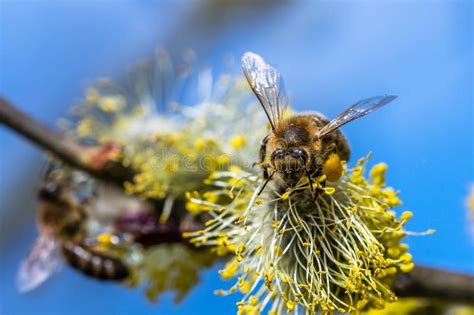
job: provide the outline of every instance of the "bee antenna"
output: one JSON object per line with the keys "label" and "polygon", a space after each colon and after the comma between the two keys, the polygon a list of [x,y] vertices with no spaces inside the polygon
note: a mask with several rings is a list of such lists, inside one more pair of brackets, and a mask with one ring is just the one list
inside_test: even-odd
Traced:
{"label": "bee antenna", "polygon": [[268,183],[272,178],[276,172],[274,170],[267,178],[257,194],[258,197],[263,191]]}
{"label": "bee antenna", "polygon": [[334,131],[338,129],[339,129],[339,127],[325,134],[321,135],[318,134],[314,136],[313,141],[317,141],[322,139],[325,135],[329,134]]}

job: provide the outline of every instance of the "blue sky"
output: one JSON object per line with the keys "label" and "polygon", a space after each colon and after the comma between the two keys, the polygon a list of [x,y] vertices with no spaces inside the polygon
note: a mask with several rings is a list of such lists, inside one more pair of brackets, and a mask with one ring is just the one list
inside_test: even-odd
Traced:
{"label": "blue sky", "polygon": [[[225,9],[209,8],[215,2],[127,1],[99,2],[83,1],[4,1],[0,3],[0,92],[33,116],[53,126],[58,118],[67,114],[70,108],[82,95],[84,88],[100,77],[121,78],[134,63],[149,58],[156,47],[168,48],[173,54],[188,48],[195,49],[202,62],[219,68],[228,53],[238,58],[247,50],[259,53],[279,69],[283,76],[294,107],[300,110],[318,110],[332,118],[358,99],[381,94],[395,94],[400,97],[390,106],[343,128],[352,146],[354,160],[370,151],[374,152],[373,161],[384,161],[389,165],[388,182],[401,191],[404,207],[416,213],[407,228],[418,232],[434,227],[436,235],[408,239],[416,263],[474,273],[474,240],[468,231],[464,202],[470,183],[474,182],[473,75],[473,6],[471,1],[442,1],[286,2],[272,7],[233,4]],[[34,197],[43,159],[42,153],[3,127],[0,131],[1,157],[0,228],[0,314],[103,314],[157,313],[164,314],[212,314],[233,313],[235,298],[216,297],[211,292],[222,284],[214,269],[203,273],[203,280],[179,306],[173,306],[169,296],[163,297],[159,305],[150,305],[139,292],[86,280],[68,268],[39,290],[27,295],[19,295],[14,289],[14,274],[21,259],[34,239]]]}

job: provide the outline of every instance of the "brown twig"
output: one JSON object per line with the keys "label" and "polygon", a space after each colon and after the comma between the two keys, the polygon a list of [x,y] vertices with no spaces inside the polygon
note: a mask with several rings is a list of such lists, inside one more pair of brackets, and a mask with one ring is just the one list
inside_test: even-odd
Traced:
{"label": "brown twig", "polygon": [[5,125],[35,144],[44,150],[48,151],[66,163],[79,169],[95,177],[105,180],[121,183],[129,179],[133,176],[133,170],[124,168],[120,163],[116,163],[112,158],[122,149],[119,145],[111,143],[94,146],[85,146],[57,133],[33,119],[29,116],[14,106],[4,98],[0,97],[0,123]]}
{"label": "brown twig", "polygon": [[416,266],[410,273],[400,276],[394,288],[396,295],[402,297],[417,297],[443,299],[455,302],[474,304],[474,277],[471,275],[432,268],[420,266]]}
{"label": "brown twig", "polygon": [[[55,156],[67,163],[82,170],[87,173],[98,178],[110,180],[120,183],[133,175],[133,170],[124,168],[121,164],[115,163],[110,159],[117,147],[113,145],[105,145],[94,147],[86,147],[56,133],[34,120],[24,113],[13,106],[7,101],[0,97],[0,123],[4,124],[45,150],[52,152]],[[394,288],[397,295],[403,297],[418,297],[442,299],[462,303],[474,304],[474,276],[470,275],[425,267],[417,266],[410,273],[400,276]],[[175,240],[181,233],[185,224],[180,227],[175,226],[175,230],[167,228],[159,229],[161,238]]]}

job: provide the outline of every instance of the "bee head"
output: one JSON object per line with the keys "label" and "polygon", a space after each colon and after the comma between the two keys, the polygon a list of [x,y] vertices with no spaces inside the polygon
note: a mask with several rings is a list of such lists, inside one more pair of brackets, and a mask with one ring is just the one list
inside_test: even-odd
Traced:
{"label": "bee head", "polygon": [[301,148],[290,148],[286,149],[280,148],[272,152],[271,157],[272,166],[289,185],[295,185],[304,174],[307,167],[308,157],[309,156],[305,149]]}
{"label": "bee head", "polygon": [[38,197],[40,201],[42,201],[57,202],[61,197],[61,190],[59,185],[53,182],[48,182],[39,189],[38,193]]}

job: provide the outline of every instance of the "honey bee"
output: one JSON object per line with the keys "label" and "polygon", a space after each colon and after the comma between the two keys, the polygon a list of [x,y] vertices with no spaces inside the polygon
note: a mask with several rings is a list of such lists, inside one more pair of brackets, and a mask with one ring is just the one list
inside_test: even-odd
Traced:
{"label": "honey bee", "polygon": [[87,217],[84,207],[91,195],[79,187],[69,186],[75,184],[62,180],[48,180],[38,193],[39,204],[37,215],[38,229],[40,234],[29,254],[22,263],[17,275],[17,286],[20,292],[27,292],[37,287],[46,280],[61,267],[63,258],[66,263],[75,268],[84,274],[98,279],[111,280],[121,280],[128,277],[129,271],[126,265],[120,260],[97,250],[86,242],[85,222]]}
{"label": "honey bee", "polygon": [[283,188],[294,186],[302,177],[307,176],[311,191],[313,187],[313,179],[324,174],[327,181],[337,181],[342,175],[342,163],[350,159],[350,148],[347,140],[343,134],[338,128],[349,122],[364,116],[394,100],[397,96],[377,96],[361,100],[351,106],[331,121],[327,120],[321,113],[315,113],[296,115],[288,115],[287,110],[289,101],[285,92],[283,80],[279,72],[258,55],[247,51],[242,58],[242,64],[243,72],[249,84],[262,106],[268,119],[271,129],[270,133],[263,139],[260,151],[258,165],[262,168],[265,181],[258,193],[261,193],[269,181],[273,178],[278,180]]}

